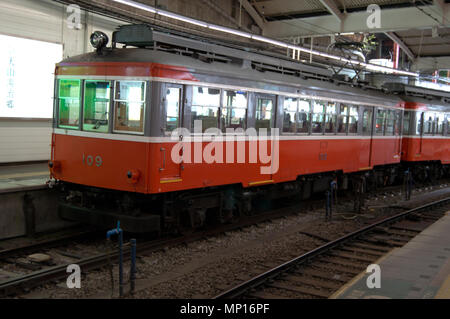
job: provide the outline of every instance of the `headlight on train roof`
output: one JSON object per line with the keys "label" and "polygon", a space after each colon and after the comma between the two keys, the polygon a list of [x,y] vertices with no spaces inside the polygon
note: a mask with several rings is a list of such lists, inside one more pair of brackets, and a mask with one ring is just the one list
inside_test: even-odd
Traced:
{"label": "headlight on train roof", "polygon": [[90,37],[90,42],[92,46],[98,50],[102,49],[104,46],[105,48],[109,41],[109,40],[108,36],[103,32],[99,31],[96,31],[92,33]]}

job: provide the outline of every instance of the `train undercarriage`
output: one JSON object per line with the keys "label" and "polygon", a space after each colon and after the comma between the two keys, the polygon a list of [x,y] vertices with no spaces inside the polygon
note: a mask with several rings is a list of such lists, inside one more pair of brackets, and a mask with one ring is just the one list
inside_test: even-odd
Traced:
{"label": "train undercarriage", "polygon": [[324,193],[335,187],[337,191],[354,191],[355,212],[360,212],[363,205],[365,194],[386,186],[405,184],[406,178],[410,178],[410,186],[431,184],[440,179],[450,175],[449,165],[443,165],[439,162],[415,162],[375,167],[371,170],[348,174],[337,171],[303,176],[299,176],[296,181],[249,188],[244,188],[240,185],[232,185],[151,195],[108,190],[61,182],[55,184],[61,193],[59,205],[59,213],[62,218],[84,222],[106,228],[114,227],[119,219],[125,231],[140,233],[153,233],[181,232],[203,228],[216,224],[233,222],[241,217],[263,212],[271,209],[275,202],[305,200],[316,194]]}

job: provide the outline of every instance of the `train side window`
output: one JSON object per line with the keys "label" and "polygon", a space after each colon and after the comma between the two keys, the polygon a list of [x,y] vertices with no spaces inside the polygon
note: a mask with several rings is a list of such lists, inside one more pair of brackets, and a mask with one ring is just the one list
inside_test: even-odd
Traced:
{"label": "train side window", "polygon": [[[450,135],[450,114],[446,114],[445,117],[444,134],[449,135]],[[446,134],[445,132],[446,130]]]}
{"label": "train side window", "polygon": [[246,124],[247,108],[247,102],[248,100],[246,92],[238,91],[224,91],[223,98],[223,102],[221,112],[221,123],[222,131],[225,132],[227,128],[235,129],[240,128],[245,129]]}
{"label": "train side window", "polygon": [[338,108],[339,110],[338,115],[338,119],[337,126],[338,124],[337,133],[347,133],[348,123],[348,112],[349,107],[346,105],[341,103],[339,107]]}
{"label": "train side window", "polygon": [[195,132],[194,127],[195,121],[201,121],[202,125],[202,132],[209,128],[218,128],[218,118],[220,103],[220,96],[221,92],[220,89],[194,86],[193,89],[193,93],[191,111],[191,119],[192,131]]}
{"label": "train side window", "polygon": [[429,112],[425,112],[424,115],[424,128],[423,133],[427,135],[432,135],[433,133],[434,115],[434,113]]}
{"label": "train side window", "polygon": [[297,123],[297,133],[309,133],[310,121],[310,114],[311,104],[309,100],[300,99],[299,102],[298,108]]}
{"label": "train side window", "polygon": [[442,113],[438,113],[436,117],[436,135],[442,135],[444,134],[445,120],[445,115]]}
{"label": "train side window", "polygon": [[328,102],[325,107],[325,113],[326,111],[325,120],[325,133],[331,134],[335,134],[337,117],[336,107],[336,103],[332,102]]}
{"label": "train side window", "polygon": [[284,112],[283,129],[283,133],[294,133],[296,132],[296,128],[298,105],[298,99],[296,98],[289,97],[285,97],[284,104]]}
{"label": "train side window", "polygon": [[372,110],[370,109],[365,109],[363,113],[363,134],[366,135],[371,135],[372,129]]}
{"label": "train side window", "polygon": [[403,118],[403,135],[409,135],[410,126],[411,116],[411,112],[409,111],[404,111]]}
{"label": "train side window", "polygon": [[349,122],[348,126],[349,126],[348,132],[352,134],[356,134],[358,131],[358,123],[359,119],[358,106],[350,106],[349,111]]}
{"label": "train side window", "polygon": [[314,100],[313,102],[312,125],[311,123],[312,129],[312,133],[323,133],[323,126],[324,114],[325,102],[321,101]]}
{"label": "train side window", "polygon": [[80,107],[80,103],[81,87],[80,80],[64,79],[59,80],[58,95],[59,110],[58,127],[65,128],[77,129],[79,127]]}
{"label": "train side window", "polygon": [[395,113],[394,130],[394,134],[397,136],[401,135],[401,117],[402,111],[400,110],[396,110]]}
{"label": "train side window", "polygon": [[256,108],[255,127],[256,130],[263,128],[270,129],[272,125],[272,114],[274,107],[273,99],[268,98],[258,97],[257,100]]}
{"label": "train side window", "polygon": [[169,134],[174,130],[179,127],[179,119],[181,100],[181,88],[177,87],[167,87],[165,99],[166,105],[166,119],[165,132]]}
{"label": "train side window", "polygon": [[142,81],[116,81],[115,85],[114,106],[115,104],[114,121],[114,131],[120,132],[135,133],[143,134],[144,130],[145,98],[146,86],[146,82]]}
{"label": "train side window", "polygon": [[83,121],[83,130],[88,131],[102,132],[104,133],[108,132],[109,126],[110,93],[110,89],[111,83],[108,81],[96,81],[86,80],[84,88],[84,98]]}
{"label": "train side window", "polygon": [[377,110],[376,125],[376,130],[375,132],[379,135],[383,135],[385,127],[386,115],[386,110],[380,109]]}
{"label": "train side window", "polygon": [[385,135],[389,136],[393,136],[394,134],[395,124],[396,118],[395,120],[396,115],[394,110],[388,110],[386,113],[386,124]]}
{"label": "train side window", "polygon": [[416,133],[417,135],[421,135],[422,134],[423,124],[422,126],[423,122],[424,113],[422,112],[417,112],[416,115]]}

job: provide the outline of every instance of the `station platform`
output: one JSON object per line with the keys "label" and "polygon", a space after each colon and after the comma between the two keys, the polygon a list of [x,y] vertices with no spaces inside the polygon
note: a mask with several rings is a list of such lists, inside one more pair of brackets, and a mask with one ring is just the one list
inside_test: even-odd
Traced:
{"label": "station platform", "polygon": [[49,178],[49,170],[47,162],[43,162],[43,163],[15,165],[0,165],[0,193],[4,193],[20,191],[42,189],[46,187],[46,182]]}
{"label": "station platform", "polygon": [[446,215],[423,231],[402,247],[393,250],[377,262],[381,270],[381,287],[369,289],[366,283],[369,273],[362,273],[333,295],[332,299],[450,299],[450,210]]}
{"label": "station platform", "polygon": [[25,236],[33,236],[38,233],[58,230],[62,228],[72,226],[73,222],[62,220],[58,214],[58,194],[50,190],[46,184],[49,179],[49,170],[47,162],[12,165],[0,165],[0,240]]}

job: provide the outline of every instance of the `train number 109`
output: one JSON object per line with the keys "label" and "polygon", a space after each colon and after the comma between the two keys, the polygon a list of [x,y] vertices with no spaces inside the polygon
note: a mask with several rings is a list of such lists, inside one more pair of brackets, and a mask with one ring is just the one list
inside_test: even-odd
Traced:
{"label": "train number 109", "polygon": [[83,157],[82,159],[83,165],[87,165],[90,166],[94,165],[94,161],[95,162],[95,166],[100,167],[102,166],[103,162],[103,160],[101,156],[97,156],[94,158],[95,157],[91,155],[87,155],[87,157],[83,152]]}

